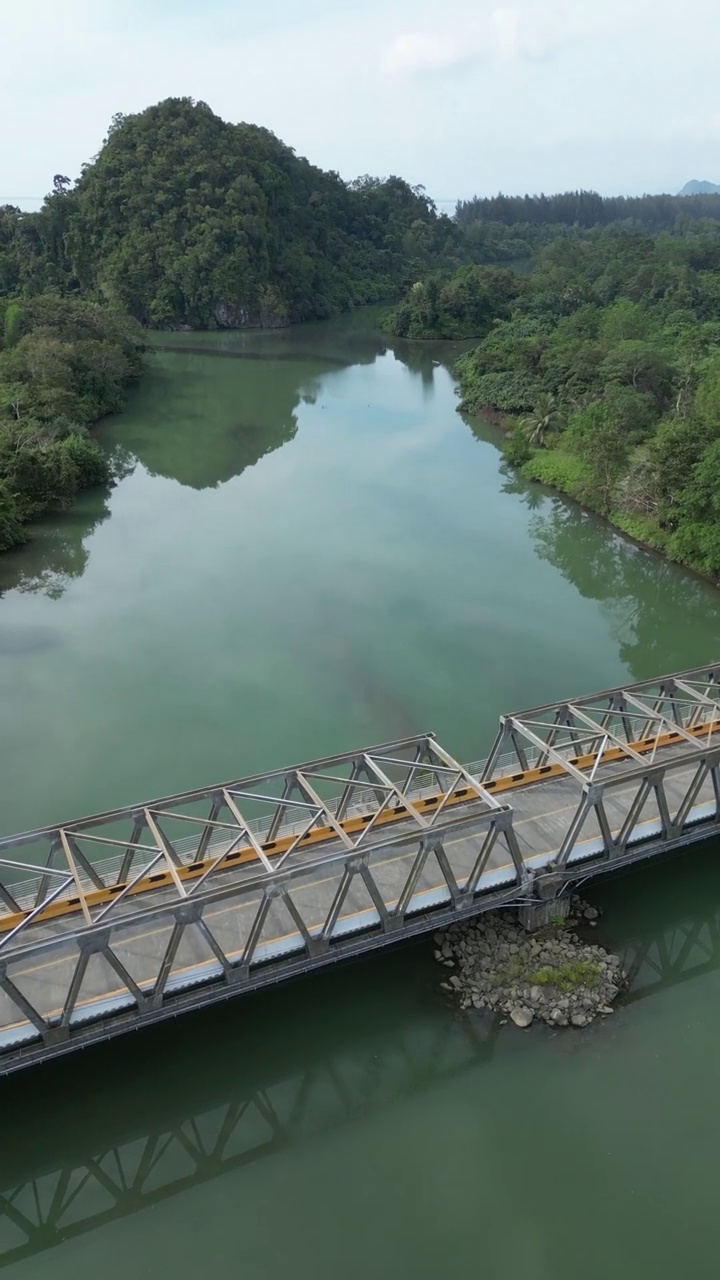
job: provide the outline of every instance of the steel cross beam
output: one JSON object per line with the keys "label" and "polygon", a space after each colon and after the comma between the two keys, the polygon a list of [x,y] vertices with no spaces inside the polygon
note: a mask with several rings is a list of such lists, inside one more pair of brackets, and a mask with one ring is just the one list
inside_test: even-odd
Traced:
{"label": "steel cross beam", "polygon": [[[658,709],[648,710],[640,700],[628,692],[625,696],[627,702],[645,712],[650,722],[657,720],[659,726],[664,725],[668,733],[679,734],[682,738],[693,746],[696,751],[701,750],[697,736],[693,735],[679,722],[671,719]],[[653,760],[657,747],[657,740],[660,735],[658,728],[655,745],[653,749]]]}
{"label": "steel cross beam", "polygon": [[585,724],[594,730],[597,737],[604,736],[609,739],[620,749],[631,758],[635,760],[641,764],[645,763],[643,756],[632,748],[607,727],[601,728],[588,716],[573,704],[568,704],[570,711]]}
{"label": "steel cross beam", "polygon": [[717,722],[720,714],[720,703],[716,700],[710,698],[705,694],[689,685],[683,680],[675,676],[674,681],[675,686],[688,695],[697,705],[699,711],[702,706],[707,706],[712,710],[713,714],[711,725],[711,730]]}
{"label": "steel cross beam", "polygon": [[511,731],[518,733],[561,767],[566,772],[584,787],[588,786],[588,780],[585,774],[575,766],[570,763],[554,746],[550,746],[531,730],[526,723],[517,719],[513,715],[503,718],[511,727]]}

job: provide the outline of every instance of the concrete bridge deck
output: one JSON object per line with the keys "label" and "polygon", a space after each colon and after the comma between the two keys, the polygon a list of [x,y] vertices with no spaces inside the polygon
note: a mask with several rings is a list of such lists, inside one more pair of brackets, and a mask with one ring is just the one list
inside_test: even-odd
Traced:
{"label": "concrete bridge deck", "polygon": [[0,840],[0,1073],[193,1007],[284,978],[502,904],[528,905],[560,891],[566,884],[719,832],[720,668],[704,668],[503,718],[492,752],[484,764],[461,766],[428,734]]}

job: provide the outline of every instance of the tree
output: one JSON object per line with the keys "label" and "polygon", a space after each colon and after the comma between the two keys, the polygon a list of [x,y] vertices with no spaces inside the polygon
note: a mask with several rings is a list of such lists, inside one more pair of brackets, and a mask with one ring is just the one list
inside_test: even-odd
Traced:
{"label": "tree", "polygon": [[548,434],[561,431],[565,424],[564,416],[560,410],[556,400],[552,394],[544,393],[537,400],[530,415],[522,420],[521,428],[530,446],[537,447],[545,447]]}
{"label": "tree", "polygon": [[21,333],[22,318],[23,314],[20,305],[15,303],[9,303],[6,309],[4,323],[4,346],[5,350],[15,347],[20,339]]}
{"label": "tree", "polygon": [[647,341],[631,339],[618,342],[606,357],[600,369],[600,376],[607,382],[615,382],[632,387],[637,391],[652,395],[660,409],[669,398],[673,383],[673,369],[663,353]]}
{"label": "tree", "polygon": [[616,488],[626,466],[631,448],[626,431],[603,403],[596,402],[571,417],[568,428],[568,435],[572,447],[586,465],[589,479],[583,486],[583,497],[605,514],[611,511]]}

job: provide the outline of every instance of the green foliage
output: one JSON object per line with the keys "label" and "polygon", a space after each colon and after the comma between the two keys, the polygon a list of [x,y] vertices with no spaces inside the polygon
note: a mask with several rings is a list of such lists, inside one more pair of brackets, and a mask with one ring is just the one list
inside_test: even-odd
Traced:
{"label": "green foliage", "polygon": [[617,197],[603,198],[594,191],[579,190],[550,195],[508,197],[503,195],[459,201],[456,210],[456,218],[462,225],[497,224],[510,227],[515,235],[528,234],[541,229],[595,228],[624,223],[640,226],[651,232],[671,229],[681,220],[720,219],[720,196],[712,193],[686,196],[655,195],[638,197]]}
{"label": "green foliage", "polygon": [[596,401],[570,418],[567,435],[568,446],[576,452],[585,464],[586,476],[580,495],[583,500],[596,507],[604,514],[608,514],[612,506],[616,487],[625,470],[629,457],[631,445],[627,433],[609,405],[603,401]]}
{"label": "green foliage", "polygon": [[526,412],[532,409],[538,397],[543,394],[542,383],[538,379],[519,371],[513,371],[484,374],[480,377],[466,380],[462,375],[463,368],[467,367],[467,358],[463,357],[457,362],[456,369],[460,373],[463,396],[460,407],[463,411],[471,413],[480,413],[488,409],[497,409],[506,414],[513,414]]}
{"label": "green foliage", "polygon": [[566,493],[580,502],[586,500],[583,495],[587,493],[591,480],[585,462],[578,456],[560,449],[552,449],[534,452],[523,468],[523,474],[528,478]]}
{"label": "green foliage", "polygon": [[480,337],[488,332],[495,321],[509,317],[512,304],[522,291],[524,282],[511,269],[495,267],[464,266],[444,281],[434,277],[414,283],[401,303],[384,317],[384,327],[396,336],[418,339]]}
{"label": "green foliage", "polygon": [[608,517],[627,532],[706,573],[720,577],[720,373],[720,224],[688,223],[654,238],[622,228],[557,239],[540,252],[537,269],[513,303],[510,318],[498,322],[481,344],[457,363],[464,409],[477,412],[488,408],[524,419],[513,427],[504,449],[510,462],[521,467],[525,476],[556,487]]}
{"label": "green foliage", "polygon": [[10,303],[6,308],[4,320],[4,327],[3,344],[5,349],[9,349],[17,345],[20,338],[22,318],[22,308],[16,303]]}
{"label": "green foliage", "polygon": [[405,284],[411,259],[423,269],[460,233],[447,217],[439,217],[425,193],[395,177],[383,180],[367,176],[348,186],[336,173],[324,172],[297,155],[268,130],[253,125],[224,123],[205,103],[175,97],[135,115],[116,118],[100,153],[85,169],[74,190],[61,198],[69,212],[63,243],[71,274],[85,293],[120,304],[144,324],[157,327],[274,325],[327,316],[353,305],[392,296]]}
{"label": "green foliage", "polygon": [[0,354],[0,551],[22,540],[24,523],[52,505],[66,505],[85,487],[106,482],[109,476],[106,458],[86,428],[100,416],[120,407],[125,387],[139,376],[141,336],[133,322],[123,315],[80,300],[42,294],[25,301],[22,310],[22,336]]}
{"label": "green foliage", "polygon": [[521,421],[520,428],[525,434],[529,447],[545,448],[549,434],[562,431],[566,424],[564,415],[559,407],[555,396],[549,393],[540,393],[536,398],[532,413]]}
{"label": "green foliage", "polygon": [[581,986],[594,989],[603,970],[599,964],[590,960],[581,958],[576,960],[569,960],[557,965],[548,965],[540,967],[529,975],[528,980],[532,985],[551,986],[560,991],[569,992]]}
{"label": "green foliage", "polygon": [[0,480],[0,552],[6,550],[23,541],[22,517],[17,503],[6,482]]}

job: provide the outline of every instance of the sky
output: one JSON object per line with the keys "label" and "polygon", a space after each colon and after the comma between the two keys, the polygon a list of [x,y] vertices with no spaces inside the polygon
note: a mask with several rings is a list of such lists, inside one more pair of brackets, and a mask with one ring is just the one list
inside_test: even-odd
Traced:
{"label": "sky", "polygon": [[450,213],[457,199],[479,195],[592,188],[604,194],[676,191],[692,177],[720,181],[720,104],[716,89],[716,62],[720,39],[719,0],[488,0],[14,0],[5,0],[2,14],[4,125],[0,139],[0,201],[36,209],[57,172],[75,178],[101,146],[114,112],[133,113],[172,95],[205,100],[223,119],[265,125],[306,158],[349,179],[359,174],[398,175],[423,186]]}

